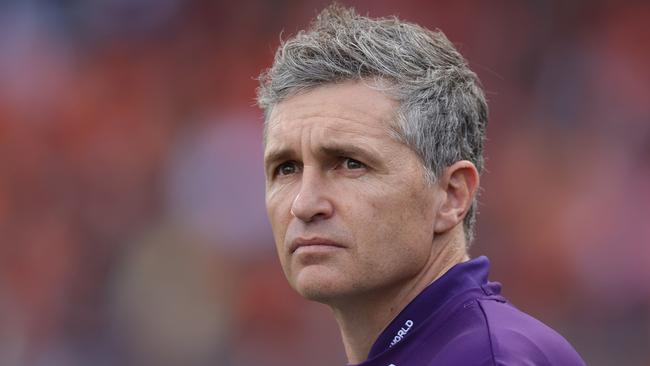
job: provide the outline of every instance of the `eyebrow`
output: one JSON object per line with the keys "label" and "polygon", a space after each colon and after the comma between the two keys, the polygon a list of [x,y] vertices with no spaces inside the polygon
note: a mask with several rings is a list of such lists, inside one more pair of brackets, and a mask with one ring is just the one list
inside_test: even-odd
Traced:
{"label": "eyebrow", "polygon": [[328,156],[352,156],[350,157],[358,156],[362,157],[370,163],[374,163],[378,160],[374,157],[378,155],[378,152],[367,148],[362,148],[358,146],[346,144],[340,144],[334,143],[319,148],[319,153]]}
{"label": "eyebrow", "polygon": [[269,170],[271,166],[280,161],[290,160],[294,158],[295,154],[292,149],[284,148],[273,150],[264,156],[264,160],[265,170]]}
{"label": "eyebrow", "polygon": [[[318,154],[326,156],[341,156],[360,157],[370,164],[378,164],[378,159],[375,157],[379,155],[379,153],[373,149],[363,148],[349,144],[330,143],[326,145],[318,148]],[[278,162],[288,160],[296,159],[296,154],[293,149],[287,148],[278,148],[280,149],[272,150],[265,156],[264,161],[266,169],[268,170]]]}

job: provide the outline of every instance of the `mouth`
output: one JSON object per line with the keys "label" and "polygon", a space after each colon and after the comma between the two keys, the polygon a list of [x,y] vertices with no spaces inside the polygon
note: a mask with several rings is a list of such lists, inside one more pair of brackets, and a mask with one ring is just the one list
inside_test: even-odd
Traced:
{"label": "mouth", "polygon": [[310,248],[308,247],[329,249],[338,248],[346,248],[344,245],[328,239],[316,237],[311,238],[298,238],[293,240],[290,245],[289,250],[291,254],[292,254],[301,248]]}

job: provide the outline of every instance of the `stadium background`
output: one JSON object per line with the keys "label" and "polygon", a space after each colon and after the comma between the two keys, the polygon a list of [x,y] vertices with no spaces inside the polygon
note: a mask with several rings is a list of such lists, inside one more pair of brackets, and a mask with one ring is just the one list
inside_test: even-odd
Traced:
{"label": "stadium background", "polygon": [[[322,1],[100,0],[96,1],[6,0],[0,2],[0,364],[4,366],[79,365],[176,365],[275,366],[344,364],[344,355],[333,319],[325,307],[303,301],[288,288],[279,269],[264,212],[260,138],[261,112],[254,107],[255,76],[270,64],[281,30],[286,37],[302,27],[326,4]],[[590,365],[650,366],[650,31],[650,4],[646,1],[514,1],[373,1],[344,1],[373,16],[393,14],[431,28],[441,28],[463,53],[484,83],[491,109],[487,161],[474,256],[484,254],[492,257],[492,278],[505,284],[505,294],[518,306],[553,326],[570,340]]]}

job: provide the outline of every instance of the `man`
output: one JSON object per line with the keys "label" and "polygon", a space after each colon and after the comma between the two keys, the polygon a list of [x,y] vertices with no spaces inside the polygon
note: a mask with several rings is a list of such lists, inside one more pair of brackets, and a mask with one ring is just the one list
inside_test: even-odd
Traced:
{"label": "man", "polygon": [[265,164],[267,209],[283,270],[291,286],[304,297],[330,306],[338,323],[349,363],[367,366],[452,365],[585,365],[576,352],[559,334],[512,306],[500,294],[500,284],[487,281],[488,262],[485,257],[469,260],[467,250],[472,238],[488,108],[477,78],[444,35],[394,18],[370,19],[335,4],[324,10],[307,30],[284,42],[278,49],[273,66],[261,75],[257,101],[265,113]]}

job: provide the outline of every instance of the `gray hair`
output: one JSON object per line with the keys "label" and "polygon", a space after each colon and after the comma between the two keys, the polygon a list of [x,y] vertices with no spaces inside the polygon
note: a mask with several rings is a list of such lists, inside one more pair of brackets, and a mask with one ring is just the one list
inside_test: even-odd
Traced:
{"label": "gray hair", "polygon": [[[481,173],[484,163],[482,154],[487,122],[487,104],[477,76],[469,68],[467,63],[441,31],[430,31],[417,25],[399,20],[395,17],[374,19],[358,15],[354,10],[334,4],[321,11],[308,29],[281,43],[276,53],[272,67],[260,74],[257,98],[258,104],[265,112],[265,141],[268,118],[273,107],[287,98],[320,85],[351,80],[375,80],[387,86],[387,92],[398,101],[396,137],[412,149],[421,159],[430,182],[434,182],[447,167],[460,160],[470,160]],[[475,198],[463,222],[467,248],[473,239],[477,202]]]}

